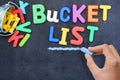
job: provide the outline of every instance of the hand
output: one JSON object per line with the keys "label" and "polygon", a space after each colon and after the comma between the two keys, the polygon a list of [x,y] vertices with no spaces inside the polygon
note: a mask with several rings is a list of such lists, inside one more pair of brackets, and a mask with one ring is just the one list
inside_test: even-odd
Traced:
{"label": "hand", "polygon": [[92,57],[93,56],[88,55],[90,54],[85,54],[85,57],[87,61],[87,65],[93,75],[95,79],[96,80],[120,80],[120,57],[117,51],[114,47],[115,46],[111,45],[104,44],[102,45],[101,45],[93,47],[91,47],[87,48],[91,51],[92,51],[97,54],[103,54],[105,57],[105,63],[103,68],[99,68],[95,63]]}

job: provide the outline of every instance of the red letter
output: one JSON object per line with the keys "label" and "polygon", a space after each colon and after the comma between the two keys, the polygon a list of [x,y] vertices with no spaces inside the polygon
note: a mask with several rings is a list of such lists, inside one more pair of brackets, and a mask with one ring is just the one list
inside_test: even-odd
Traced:
{"label": "red letter", "polygon": [[15,31],[15,32],[8,40],[8,41],[10,44],[13,40],[13,47],[17,47],[17,45],[19,41],[19,39],[23,38],[25,36],[23,35],[18,35],[19,33],[19,31]]}
{"label": "red letter", "polygon": [[23,23],[25,22],[24,16],[21,9],[15,9],[17,10],[13,10],[13,14],[19,14],[19,16],[22,24]]}
{"label": "red letter", "polygon": [[73,36],[77,39],[75,40],[70,40],[70,43],[74,45],[79,45],[83,43],[83,37],[77,32],[84,32],[85,29],[84,28],[79,26],[75,26],[72,30],[72,32]]}

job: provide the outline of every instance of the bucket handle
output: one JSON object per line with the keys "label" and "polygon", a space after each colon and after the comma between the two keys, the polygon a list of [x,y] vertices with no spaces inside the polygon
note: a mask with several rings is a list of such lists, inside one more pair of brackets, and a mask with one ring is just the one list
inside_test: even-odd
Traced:
{"label": "bucket handle", "polygon": [[19,6],[13,2],[11,1],[9,1],[8,4],[12,5],[18,8],[19,8]]}

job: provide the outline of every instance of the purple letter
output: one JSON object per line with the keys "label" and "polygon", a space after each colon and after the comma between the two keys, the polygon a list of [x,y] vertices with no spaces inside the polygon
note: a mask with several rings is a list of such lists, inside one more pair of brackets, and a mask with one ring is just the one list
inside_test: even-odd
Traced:
{"label": "purple letter", "polygon": [[73,6],[73,23],[76,23],[78,18],[82,23],[85,23],[85,20],[81,14],[86,8],[86,5],[82,5],[79,9],[77,9],[77,5],[75,3]]}

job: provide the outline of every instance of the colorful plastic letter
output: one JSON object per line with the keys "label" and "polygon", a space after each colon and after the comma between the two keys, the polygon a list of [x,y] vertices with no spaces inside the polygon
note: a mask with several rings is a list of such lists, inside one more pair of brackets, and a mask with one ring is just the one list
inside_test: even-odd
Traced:
{"label": "colorful plastic letter", "polygon": [[23,31],[21,32],[31,33],[31,29],[25,27],[32,25],[31,24],[31,22],[27,21],[29,22],[27,22],[16,27],[16,30]]}
{"label": "colorful plastic letter", "polygon": [[25,36],[20,34],[19,36],[19,31],[15,31],[14,33],[8,40],[9,43],[13,42],[13,47],[17,47],[17,45],[20,39],[21,39]]}
{"label": "colorful plastic letter", "polygon": [[10,23],[11,27],[9,31],[11,33],[13,33],[16,27],[19,22],[20,18],[19,18],[15,16],[13,16],[13,21]]}
{"label": "colorful plastic letter", "polygon": [[73,45],[81,45],[83,42],[83,37],[77,32],[84,32],[85,28],[84,30],[84,27],[76,26],[74,28],[73,26],[72,33],[76,40],[72,39],[71,41],[70,39],[70,43]]}
{"label": "colorful plastic letter", "polygon": [[15,9],[14,11],[13,9],[13,14],[18,14],[20,18],[22,24],[23,23],[25,22],[24,16],[21,9]]}
{"label": "colorful plastic letter", "polygon": [[81,15],[84,10],[86,9],[86,5],[82,5],[79,9],[77,9],[77,5],[75,3],[72,8],[73,10],[72,14],[73,13],[72,17],[73,15],[73,23],[76,23],[78,18],[81,23],[85,23],[85,20],[82,15]]}
{"label": "colorful plastic letter", "polygon": [[49,39],[50,42],[59,42],[59,39],[57,38],[52,37],[54,36],[54,27],[52,26],[50,26]]}
{"label": "colorful plastic letter", "polygon": [[98,5],[88,5],[88,22],[98,22],[99,20],[100,19],[96,18],[93,17],[98,16],[98,11],[94,11],[97,10],[98,10]]}
{"label": "colorful plastic letter", "polygon": [[[66,7],[63,7],[60,11],[60,20],[63,22],[68,22],[70,20],[70,16],[71,11],[70,8]],[[65,12],[68,12],[66,13],[70,14],[65,17],[63,16],[65,16]]]}
{"label": "colorful plastic letter", "polygon": [[7,32],[13,33],[13,31],[14,31],[16,27],[19,22],[20,19],[19,18],[16,13],[14,16],[12,13],[6,13],[4,18],[3,21],[2,26],[4,34],[5,33],[9,33]]}
{"label": "colorful plastic letter", "polygon": [[104,10],[103,11],[103,21],[106,21],[107,19],[108,10],[112,9],[111,8],[111,6],[109,5],[100,5],[100,9]]}
{"label": "colorful plastic letter", "polygon": [[67,28],[61,28],[62,34],[61,41],[58,43],[61,45],[67,45],[66,39],[67,35],[67,34],[69,31],[69,29]]}
{"label": "colorful plastic letter", "polygon": [[96,26],[87,26],[87,29],[90,30],[89,41],[92,42],[93,42],[95,33],[95,31],[98,31],[100,29]]}
{"label": "colorful plastic letter", "polygon": [[[53,12],[53,15],[52,15],[52,11],[50,10],[47,11],[47,19],[49,22],[55,22],[55,23],[58,23],[59,22],[59,19],[57,19],[58,11],[55,11]],[[52,16],[52,17],[51,17]]]}
{"label": "colorful plastic letter", "polygon": [[24,38],[23,38],[19,44],[19,47],[23,47],[29,39],[31,35],[30,34],[26,34]]}
{"label": "colorful plastic letter", "polygon": [[26,15],[26,11],[25,8],[30,4],[26,2],[25,3],[21,0],[19,0],[19,4],[21,9],[24,15],[25,13]]}
{"label": "colorful plastic letter", "polygon": [[33,20],[34,24],[40,24],[45,22],[46,20],[45,9],[44,5],[40,4],[35,4],[37,5],[32,5],[33,16]]}

